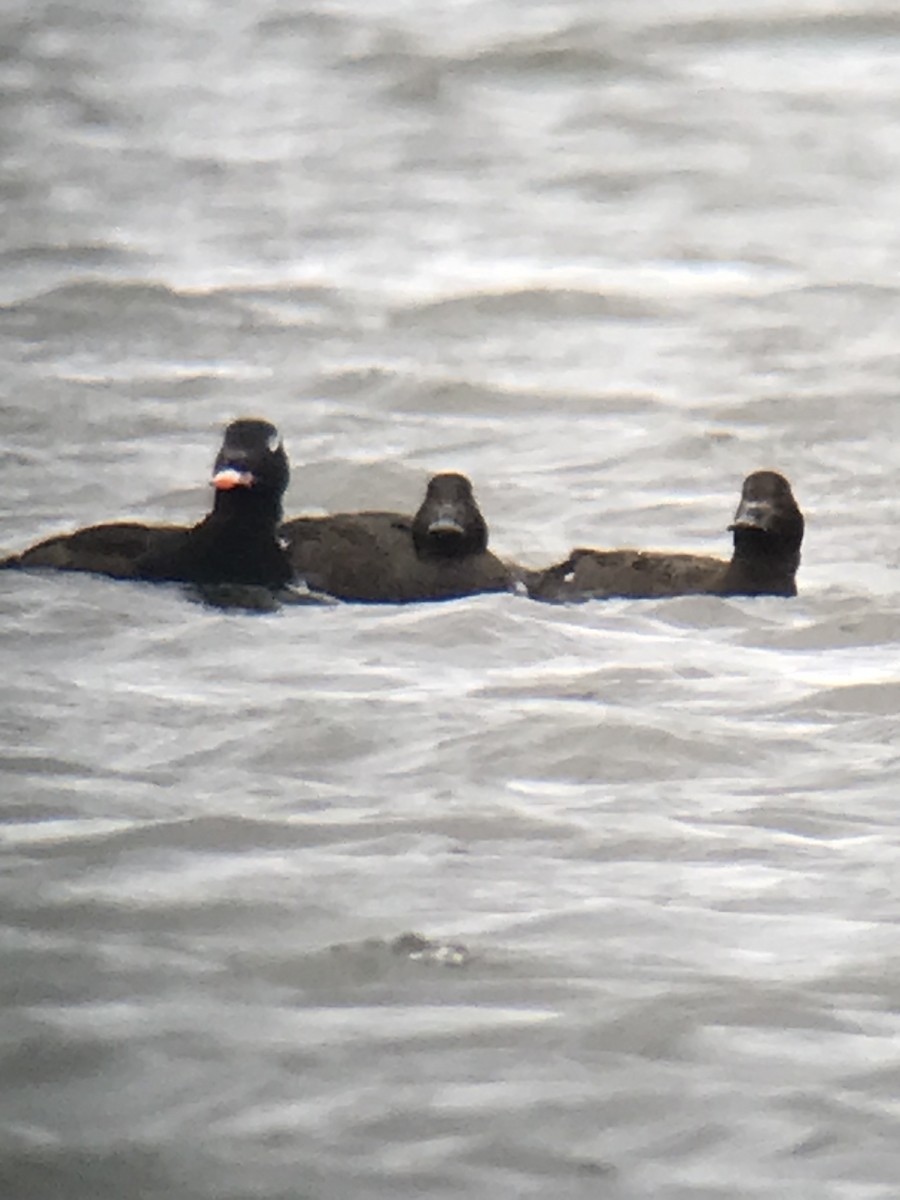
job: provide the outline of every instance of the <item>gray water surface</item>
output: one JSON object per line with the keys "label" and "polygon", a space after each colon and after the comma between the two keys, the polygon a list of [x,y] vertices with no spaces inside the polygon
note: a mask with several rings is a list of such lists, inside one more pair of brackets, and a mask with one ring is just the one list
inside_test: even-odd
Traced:
{"label": "gray water surface", "polygon": [[472,477],[498,553],[540,566],[579,544],[728,552],[728,524],[744,474],[768,466],[789,476],[809,521],[797,601],[690,598],[549,608],[513,595],[440,604],[218,612],[174,587],[12,572],[0,581],[4,675],[0,956],[0,1195],[6,1200],[435,1200],[553,1197],[557,1200],[896,1200],[900,1170],[898,742],[900,125],[900,18],[893,3],[812,0],[444,3],[11,0],[0,15],[2,548],[102,519],[197,520],[209,504],[208,473],[223,424],[239,414],[278,422],[294,465],[287,512],[415,506],[430,472],[460,469]]}

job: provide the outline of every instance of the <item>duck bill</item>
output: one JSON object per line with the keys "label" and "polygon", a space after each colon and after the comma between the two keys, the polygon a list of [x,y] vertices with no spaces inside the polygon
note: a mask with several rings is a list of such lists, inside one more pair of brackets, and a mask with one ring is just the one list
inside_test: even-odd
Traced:
{"label": "duck bill", "polygon": [[212,486],[217,490],[230,490],[241,487],[247,488],[252,487],[255,482],[255,477],[252,472],[238,470],[232,467],[227,467],[216,471],[211,480]]}
{"label": "duck bill", "polygon": [[464,537],[466,531],[461,522],[454,516],[447,514],[438,517],[428,524],[428,535],[444,538]]}
{"label": "duck bill", "polygon": [[773,509],[770,502],[752,499],[747,499],[740,502],[733,521],[728,527],[729,531],[746,530],[768,531],[771,527]]}

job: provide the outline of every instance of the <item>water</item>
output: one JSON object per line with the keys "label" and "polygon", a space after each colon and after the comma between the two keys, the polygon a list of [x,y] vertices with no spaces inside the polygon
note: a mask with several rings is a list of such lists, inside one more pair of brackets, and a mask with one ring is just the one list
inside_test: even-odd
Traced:
{"label": "water", "polygon": [[898,501],[896,495],[900,17],[885,3],[766,2],[740,12],[722,1],[402,4],[22,2],[2,13],[2,299],[3,548],[97,519],[196,520],[208,503],[207,475],[223,424],[237,414],[262,414],[282,427],[294,467],[287,511],[415,506],[430,472],[454,468],[472,476],[498,552],[540,566],[580,543],[727,552],[727,525],[744,474],[768,466],[789,476],[809,521],[797,601],[692,599],[555,608],[501,595],[430,606],[217,612],[173,588],[47,575],[3,578],[4,729],[0,1193],[11,1200],[333,1200],[515,1198],[893,1200],[900,1165],[897,922]]}

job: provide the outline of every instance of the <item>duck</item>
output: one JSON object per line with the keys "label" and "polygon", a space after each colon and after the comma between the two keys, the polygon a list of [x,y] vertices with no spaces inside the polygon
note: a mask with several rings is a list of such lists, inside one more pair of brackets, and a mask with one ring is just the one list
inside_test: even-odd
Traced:
{"label": "duck", "polygon": [[203,585],[240,584],[280,589],[294,578],[290,558],[277,530],[282,517],[282,501],[289,479],[289,462],[277,427],[263,419],[243,417],[229,423],[214,462],[211,483],[215,493],[211,511],[195,526],[148,524],[124,521],[92,525],[72,532],[54,535],[0,561],[0,567],[85,572],[114,578]]}
{"label": "duck", "polygon": [[289,519],[281,528],[296,575],[311,589],[347,601],[374,603],[399,603],[446,600],[479,593],[514,590],[515,572],[488,550],[488,527],[476,501],[471,481],[461,473],[447,472],[434,475],[428,481],[424,498],[414,516],[376,510]]}
{"label": "duck", "polygon": [[787,479],[776,471],[759,469],[745,478],[737,510],[728,530],[732,533],[733,549],[731,558],[629,549],[606,550],[577,548],[563,561],[543,570],[524,573],[525,589],[533,599],[552,602],[580,601],[595,598],[652,598],[699,594],[726,596],[796,596],[796,579],[804,530],[804,518]]}

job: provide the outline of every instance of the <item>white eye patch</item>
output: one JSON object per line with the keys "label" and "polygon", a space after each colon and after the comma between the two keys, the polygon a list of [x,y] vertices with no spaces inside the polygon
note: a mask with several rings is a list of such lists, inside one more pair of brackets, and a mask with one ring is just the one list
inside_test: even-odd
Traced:
{"label": "white eye patch", "polygon": [[270,436],[267,443],[268,452],[274,453],[282,448],[282,440],[280,435],[276,429]]}

